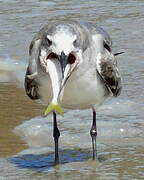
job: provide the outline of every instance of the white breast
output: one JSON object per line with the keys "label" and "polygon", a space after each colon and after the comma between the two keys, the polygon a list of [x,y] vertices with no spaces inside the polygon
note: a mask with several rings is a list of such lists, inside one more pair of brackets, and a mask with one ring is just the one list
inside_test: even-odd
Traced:
{"label": "white breast", "polygon": [[[99,78],[95,70],[92,71],[92,68],[91,70],[86,72],[86,73],[81,76],[77,73],[73,73],[71,77],[68,80],[65,87],[64,92],[63,98],[61,103],[64,108],[77,109],[85,109],[90,108],[95,105],[99,105],[100,104],[105,100],[107,91],[104,85]],[[43,81],[41,81],[40,93],[42,97],[42,99],[46,104],[52,101],[52,92],[51,81],[48,75]]]}
{"label": "white breast", "polygon": [[106,89],[105,87],[97,76],[95,72],[94,75],[92,72],[88,72],[82,76],[78,78],[72,76],[69,80],[66,85],[62,102],[62,105],[66,108],[77,109],[83,109],[92,107],[92,106],[101,104],[105,99],[106,97]]}

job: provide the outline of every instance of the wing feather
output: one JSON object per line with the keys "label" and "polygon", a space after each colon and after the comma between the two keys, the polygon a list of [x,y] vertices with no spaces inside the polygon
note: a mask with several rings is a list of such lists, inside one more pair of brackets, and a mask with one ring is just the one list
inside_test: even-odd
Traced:
{"label": "wing feather", "polygon": [[117,67],[117,62],[113,54],[108,53],[107,55],[102,55],[104,54],[99,53],[97,57],[97,71],[98,73],[101,77],[103,81],[107,87],[111,92],[113,95],[114,96],[118,96],[120,93],[122,88],[121,81],[121,77],[119,71]]}
{"label": "wing feather", "polygon": [[29,67],[28,67],[26,72],[24,85],[25,87],[26,94],[29,95],[27,96],[33,100],[40,99],[40,97],[38,93],[38,84],[35,80],[34,78],[30,78],[31,74],[30,73]]}

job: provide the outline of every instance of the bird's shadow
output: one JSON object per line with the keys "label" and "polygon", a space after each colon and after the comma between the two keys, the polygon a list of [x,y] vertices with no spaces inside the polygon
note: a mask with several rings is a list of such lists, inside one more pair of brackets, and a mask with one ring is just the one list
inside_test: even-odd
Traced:
{"label": "bird's shadow", "polygon": [[[32,169],[38,171],[38,172],[42,172],[47,170],[55,166],[54,161],[54,153],[51,153],[47,154],[37,155],[31,154],[21,155],[8,158],[8,161],[11,163],[15,164],[17,167],[22,168]],[[61,150],[60,153],[60,164],[70,163],[75,162],[83,162],[91,159],[92,152],[91,151],[83,150]]]}

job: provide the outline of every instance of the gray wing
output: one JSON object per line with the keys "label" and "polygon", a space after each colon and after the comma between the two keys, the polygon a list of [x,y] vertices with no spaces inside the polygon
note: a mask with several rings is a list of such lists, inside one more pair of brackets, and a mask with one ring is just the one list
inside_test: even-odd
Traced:
{"label": "gray wing", "polygon": [[[102,47],[99,47],[100,51],[97,56],[96,63],[96,69],[103,82],[104,82],[106,86],[113,95],[113,96],[117,96],[120,94],[122,87],[121,82],[121,78],[117,65],[117,61],[115,57],[112,52],[111,48],[112,44],[112,41],[108,33],[101,28],[94,25],[91,25],[89,29],[90,29],[92,36],[93,39],[97,44],[98,45]],[[98,38],[97,37],[101,37],[98,41]]]}
{"label": "gray wing", "polygon": [[107,47],[108,44],[109,48],[108,46],[109,49],[112,45],[112,41],[108,33],[101,27],[100,27],[93,23],[87,22],[79,22],[80,24],[88,29],[92,36],[95,36],[97,34],[101,34],[103,36],[104,40],[104,45],[105,43]]}

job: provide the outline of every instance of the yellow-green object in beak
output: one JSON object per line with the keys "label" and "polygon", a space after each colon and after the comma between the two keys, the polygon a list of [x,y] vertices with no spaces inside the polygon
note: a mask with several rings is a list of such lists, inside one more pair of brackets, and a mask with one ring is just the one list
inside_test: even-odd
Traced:
{"label": "yellow-green object in beak", "polygon": [[64,115],[64,113],[62,109],[62,106],[61,105],[57,103],[58,104],[50,103],[46,109],[44,113],[44,116],[46,116],[52,112],[55,111],[62,116]]}

